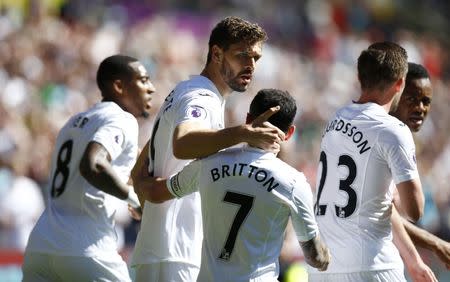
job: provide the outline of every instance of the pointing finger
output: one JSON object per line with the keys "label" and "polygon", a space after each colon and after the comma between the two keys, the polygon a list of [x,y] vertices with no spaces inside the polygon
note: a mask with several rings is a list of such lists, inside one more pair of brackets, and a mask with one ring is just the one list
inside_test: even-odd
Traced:
{"label": "pointing finger", "polygon": [[263,122],[268,120],[271,116],[280,110],[280,106],[274,106],[276,107],[271,107],[271,108],[267,110],[256,118],[253,122],[253,124],[259,124],[263,123]]}

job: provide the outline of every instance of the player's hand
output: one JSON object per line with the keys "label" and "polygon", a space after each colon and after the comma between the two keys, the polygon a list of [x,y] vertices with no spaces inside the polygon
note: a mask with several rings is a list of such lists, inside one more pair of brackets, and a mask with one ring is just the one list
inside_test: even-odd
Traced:
{"label": "player's hand", "polygon": [[128,204],[128,209],[132,218],[139,221],[142,219],[142,211],[141,207],[137,208],[135,208]]}
{"label": "player's hand", "polygon": [[448,271],[449,269],[450,271],[450,243],[443,240],[439,238],[438,240],[437,238],[436,246],[433,250],[433,251],[444,264]]}
{"label": "player's hand", "polygon": [[408,272],[413,282],[438,282],[438,281],[433,271],[422,261],[417,264],[416,264],[412,267],[408,267]]}
{"label": "player's hand", "polygon": [[324,271],[327,269],[331,259],[331,256],[329,250],[326,246],[321,240],[319,236],[317,236],[312,239],[305,242],[300,242],[300,245],[304,254],[306,262],[313,267],[318,269],[320,271]]}
{"label": "player's hand", "polygon": [[327,270],[331,257],[329,250],[324,244],[321,244],[320,250],[318,254],[317,263],[317,268],[319,271],[323,271]]}
{"label": "player's hand", "polygon": [[280,107],[276,106],[269,109],[256,118],[250,125],[246,125],[246,129],[248,133],[247,143],[251,146],[261,148],[269,152],[278,153],[280,149],[280,145],[283,140],[285,140],[285,134],[278,128],[274,126],[269,122],[267,120],[274,114],[279,111]]}

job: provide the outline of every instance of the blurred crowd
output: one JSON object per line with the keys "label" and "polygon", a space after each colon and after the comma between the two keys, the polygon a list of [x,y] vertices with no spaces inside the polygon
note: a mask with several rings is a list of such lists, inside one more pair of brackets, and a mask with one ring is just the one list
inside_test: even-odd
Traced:
{"label": "blurred crowd", "polygon": [[[153,99],[153,115],[148,119],[140,121],[140,146],[144,145],[150,135],[154,116],[162,101],[176,83],[200,72],[206,61],[208,33],[219,18],[229,15],[237,15],[258,22],[267,30],[269,37],[250,89],[245,93],[233,94],[227,102],[226,121],[231,125],[243,123],[249,103],[260,88],[277,88],[288,90],[296,99],[299,109],[296,119],[297,135],[283,147],[281,157],[304,173],[314,187],[321,133],[325,122],[337,107],[357,97],[359,91],[356,70],[356,58],[372,41],[389,40],[398,42],[408,51],[409,61],[423,64],[431,74],[434,95],[430,114],[422,130],[415,137],[419,167],[426,197],[426,212],[419,225],[449,241],[450,237],[450,46],[447,1],[427,1],[427,6],[420,6],[420,1],[307,1],[217,1],[118,1],[85,0],[75,1],[10,1],[2,0],[0,4],[0,249],[15,248],[22,251],[26,243],[27,234],[42,211],[45,202],[41,192],[47,181],[50,157],[57,132],[69,116],[86,108],[101,98],[95,82],[95,73],[101,60],[112,54],[121,53],[136,57],[146,66],[157,91]],[[118,219],[123,229],[124,244],[132,247],[134,238],[132,234],[139,224],[126,217],[126,207]],[[287,255],[296,260],[298,247]],[[445,18],[438,12],[443,9]],[[407,10],[405,2],[411,5]]]}

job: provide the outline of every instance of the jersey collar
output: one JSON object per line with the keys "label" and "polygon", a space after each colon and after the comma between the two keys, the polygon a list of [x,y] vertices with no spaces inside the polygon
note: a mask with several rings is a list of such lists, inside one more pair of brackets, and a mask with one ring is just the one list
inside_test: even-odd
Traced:
{"label": "jersey collar", "polygon": [[223,96],[220,93],[216,86],[211,80],[206,77],[202,75],[191,75],[190,78],[191,80],[195,80],[200,82],[204,85],[207,85],[208,90],[209,89],[217,95],[221,102],[224,102],[225,100]]}

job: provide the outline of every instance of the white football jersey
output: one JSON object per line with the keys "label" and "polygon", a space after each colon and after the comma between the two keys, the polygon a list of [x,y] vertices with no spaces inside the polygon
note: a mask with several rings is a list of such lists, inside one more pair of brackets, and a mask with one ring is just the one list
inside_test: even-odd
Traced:
{"label": "white football jersey", "polygon": [[62,128],[57,138],[52,160],[51,172],[46,197],[46,208],[33,229],[28,242],[27,251],[59,255],[76,256],[96,256],[118,252],[116,244],[117,238],[114,228],[114,214],[116,209],[114,197],[92,186],[79,172],[80,161],[89,142],[94,141],[103,145],[110,154],[112,160],[111,165],[124,182],[128,182],[130,172],[137,158],[138,123],[134,116],[123,110],[113,102],[102,102],[95,105],[87,111],[73,116]]}
{"label": "white football jersey", "polygon": [[[339,109],[326,127],[322,136],[321,151],[318,171],[315,204],[315,211],[321,234],[331,253],[331,261],[325,273],[342,273],[402,268],[403,264],[398,252],[392,241],[391,216],[393,188],[390,184],[393,179],[396,184],[419,177],[415,159],[415,147],[411,133],[407,126],[396,118],[391,116],[379,105],[374,103],[359,104],[355,103]],[[313,272],[322,273],[312,268],[308,268]]]}
{"label": "white football jersey", "polygon": [[[200,266],[202,234],[200,196],[197,192],[184,198],[171,200],[161,204],[145,203],[141,225],[136,242],[132,261],[132,265],[154,263],[164,261],[182,262]],[[149,170],[154,176],[167,177],[181,170],[188,160],[181,160],[174,157],[172,148],[173,134],[176,126],[186,121],[193,121],[202,122],[205,129],[222,129],[224,125],[224,113],[225,101],[213,83],[204,76],[197,75],[186,81],[180,82],[176,87],[166,98],[159,111],[153,130],[149,151],[150,165]]]}
{"label": "white football jersey", "polygon": [[230,148],[206,158],[193,161],[167,180],[167,188],[175,197],[182,197],[196,191],[200,191],[203,218],[204,236],[202,250],[202,259],[198,281],[277,281],[279,270],[278,260],[284,238],[284,233],[290,215],[299,242],[307,241],[315,237],[318,231],[314,215],[311,188],[303,174],[299,172],[279,159],[275,155],[256,148],[245,146],[241,148]]}

